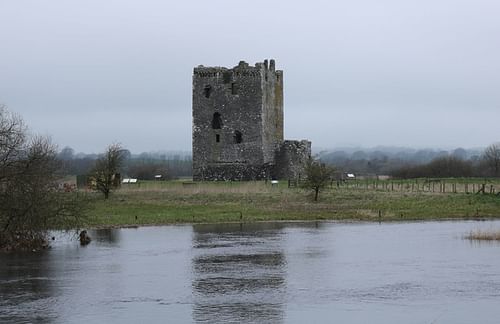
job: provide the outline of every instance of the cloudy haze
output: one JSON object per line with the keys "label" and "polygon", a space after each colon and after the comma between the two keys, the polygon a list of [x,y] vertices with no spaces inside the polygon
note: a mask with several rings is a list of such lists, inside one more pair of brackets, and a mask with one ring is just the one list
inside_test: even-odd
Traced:
{"label": "cloudy haze", "polygon": [[0,103],[21,114],[34,131],[51,135],[57,144],[88,152],[102,151],[111,141],[120,142],[134,152],[158,150],[191,150],[191,79],[193,67],[200,64],[232,67],[242,60],[252,63],[274,57],[278,68],[284,70],[285,96],[285,136],[289,139],[311,139],[314,147],[394,145],[420,147],[466,147],[485,146],[500,139],[500,1],[425,0],[275,1],[163,1],[146,0],[136,1],[0,0]]}

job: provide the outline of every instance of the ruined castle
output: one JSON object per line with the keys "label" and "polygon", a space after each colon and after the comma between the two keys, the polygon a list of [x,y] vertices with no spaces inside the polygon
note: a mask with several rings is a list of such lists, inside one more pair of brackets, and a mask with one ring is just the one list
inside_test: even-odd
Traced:
{"label": "ruined castle", "polygon": [[193,120],[192,142],[193,146],[193,177],[194,181],[207,180],[245,180],[298,178],[303,171],[304,164],[311,156],[311,142],[306,140],[298,141],[284,140],[283,129],[283,71],[275,69],[275,60],[266,61],[251,66],[242,60],[234,68],[198,66],[194,68],[192,108]]}

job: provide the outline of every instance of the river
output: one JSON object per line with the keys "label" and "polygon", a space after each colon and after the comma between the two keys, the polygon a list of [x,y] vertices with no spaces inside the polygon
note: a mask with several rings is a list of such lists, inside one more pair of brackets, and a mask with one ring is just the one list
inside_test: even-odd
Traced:
{"label": "river", "polygon": [[40,253],[0,254],[0,323],[306,323],[500,323],[500,244],[493,242],[471,242],[461,237],[472,229],[500,228],[500,221],[460,222],[386,223],[267,223],[165,226],[89,231],[94,241],[89,245],[81,248],[70,234],[57,233],[51,249]]}

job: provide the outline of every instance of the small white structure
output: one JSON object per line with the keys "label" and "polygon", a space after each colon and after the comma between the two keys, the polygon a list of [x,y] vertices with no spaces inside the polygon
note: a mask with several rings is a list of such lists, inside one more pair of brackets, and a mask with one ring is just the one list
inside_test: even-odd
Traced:
{"label": "small white structure", "polygon": [[277,180],[271,180],[271,185],[273,186],[278,185],[279,181]]}
{"label": "small white structure", "polygon": [[122,180],[122,184],[130,184],[137,183],[138,181],[138,179],[134,178],[125,178]]}

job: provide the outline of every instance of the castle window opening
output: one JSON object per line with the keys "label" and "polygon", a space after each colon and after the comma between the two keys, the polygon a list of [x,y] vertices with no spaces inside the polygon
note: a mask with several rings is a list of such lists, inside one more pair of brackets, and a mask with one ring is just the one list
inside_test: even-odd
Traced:
{"label": "castle window opening", "polygon": [[220,141],[220,135],[218,134],[216,134],[216,142],[219,143]]}
{"label": "castle window opening", "polygon": [[232,95],[236,95],[237,93],[237,87],[236,83],[231,83],[231,93]]}
{"label": "castle window opening", "polygon": [[234,142],[237,144],[242,143],[243,139],[242,138],[242,133],[240,131],[236,130],[234,133]]}
{"label": "castle window opening", "polygon": [[212,89],[211,85],[206,85],[203,90],[204,94],[205,97],[208,98],[209,98],[211,93]]}
{"label": "castle window opening", "polygon": [[212,125],[212,129],[221,129],[222,123],[222,121],[220,113],[216,112],[213,114]]}

